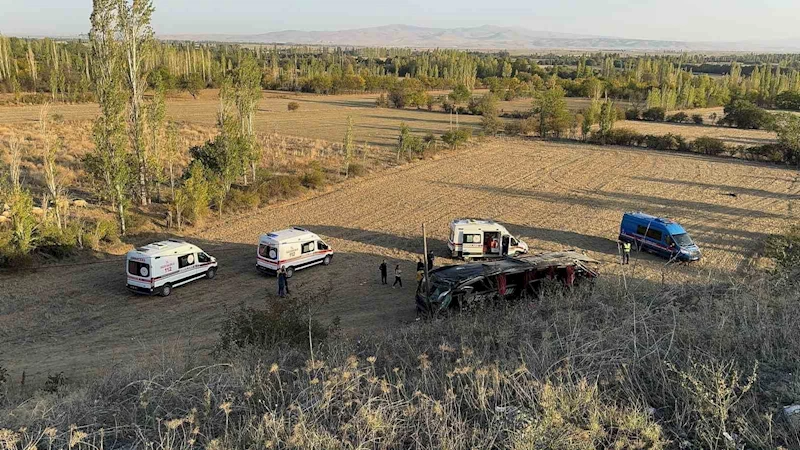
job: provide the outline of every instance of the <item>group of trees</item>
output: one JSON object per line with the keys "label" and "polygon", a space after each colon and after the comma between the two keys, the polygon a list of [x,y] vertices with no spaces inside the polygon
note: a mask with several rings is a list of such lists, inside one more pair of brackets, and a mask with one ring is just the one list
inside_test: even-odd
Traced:
{"label": "group of trees", "polygon": [[[553,75],[567,95],[594,98],[601,96],[632,101],[640,109],[662,107],[667,110],[725,105],[733,98],[744,97],[765,108],[797,105],[785,93],[800,95],[800,61],[793,55],[760,55],[704,57],[699,55],[629,56],[614,54],[512,56],[506,52],[489,53],[452,50],[413,51],[408,49],[252,46],[247,47],[225,44],[181,42],[157,42],[152,39],[137,57],[142,70],[148,76],[141,82],[153,88],[159,78],[166,90],[183,89],[195,95],[204,87],[218,87],[246,61],[256,61],[261,88],[332,94],[351,92],[388,92],[406,87],[398,86],[404,78],[416,80],[425,90],[448,89],[464,84],[469,90],[486,86],[499,98],[507,100],[522,96],[533,96]],[[0,37],[0,92],[47,92],[54,99],[77,100],[86,99],[96,92],[92,70],[96,57],[91,46],[79,40],[61,41]],[[737,63],[736,58],[744,59],[745,64]]]}

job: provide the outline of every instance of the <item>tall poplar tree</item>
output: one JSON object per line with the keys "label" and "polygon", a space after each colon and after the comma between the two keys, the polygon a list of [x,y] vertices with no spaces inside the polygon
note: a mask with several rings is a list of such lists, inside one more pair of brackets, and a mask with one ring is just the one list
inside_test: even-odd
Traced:
{"label": "tall poplar tree", "polygon": [[151,0],[116,0],[117,18],[117,29],[119,33],[125,62],[125,78],[127,83],[129,106],[129,131],[132,148],[136,156],[138,165],[137,192],[139,202],[143,205],[149,204],[149,194],[147,174],[148,155],[144,134],[145,114],[143,108],[143,94],[146,87],[146,73],[144,65],[145,52],[153,39],[153,31],[150,24],[153,8]]}
{"label": "tall poplar tree", "polygon": [[93,0],[93,11],[90,18],[91,28],[89,39],[92,55],[96,97],[100,108],[100,113],[93,126],[93,139],[95,146],[95,152],[89,155],[87,167],[97,180],[103,185],[106,196],[110,198],[117,212],[119,226],[122,234],[126,233],[125,212],[127,186],[130,174],[127,159],[127,148],[128,144],[125,131],[125,98],[120,81],[120,50],[115,34],[116,0]]}

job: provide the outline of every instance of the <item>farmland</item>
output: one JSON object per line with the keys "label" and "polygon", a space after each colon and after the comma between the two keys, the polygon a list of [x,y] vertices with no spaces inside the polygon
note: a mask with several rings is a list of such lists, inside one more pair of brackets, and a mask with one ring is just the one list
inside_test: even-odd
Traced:
{"label": "farmland", "polygon": [[[489,217],[499,220],[530,244],[532,251],[577,248],[602,261],[605,284],[620,282],[615,240],[621,212],[641,209],[681,221],[705,252],[705,259],[690,266],[665,266],[663,260],[636,254],[634,263],[625,269],[625,278],[643,284],[662,282],[689,284],[710,279],[726,279],[749,268],[768,234],[782,231],[797,215],[797,200],[800,196],[797,173],[783,168],[735,160],[623,148],[499,138],[428,160],[392,168],[340,184],[330,191],[228,218],[192,232],[188,238],[219,258],[221,269],[214,282],[203,281],[178,289],[169,299],[130,296],[125,290],[121,258],[114,256],[87,264],[48,267],[2,277],[3,302],[0,306],[0,347],[4,348],[2,358],[12,373],[24,371],[34,380],[62,370],[73,376],[92,373],[121,362],[152,357],[167,349],[203,353],[215,342],[217,327],[227,310],[242,304],[257,306],[275,300],[275,279],[262,277],[254,269],[254,244],[259,233],[292,225],[306,226],[324,236],[337,252],[333,265],[300,272],[290,281],[294,296],[318,298],[324,304],[318,314],[324,322],[339,316],[343,330],[352,335],[397,327],[413,320],[414,262],[421,249],[421,223],[427,223],[434,252],[444,255],[448,220],[458,216]],[[320,97],[303,103],[306,114],[318,107],[318,119],[306,127],[270,119],[270,112],[260,114],[260,125],[334,139],[339,131],[326,123],[347,113],[325,112],[330,99]],[[377,267],[382,259],[402,265],[406,284],[396,291],[377,283]],[[364,116],[391,114],[396,122],[434,113],[352,108]],[[392,121],[378,135],[387,140],[395,133]],[[173,114],[191,115],[190,100],[185,108],[172,108]],[[445,128],[447,123],[421,124],[420,128]],[[284,99],[265,100],[276,111]],[[14,120],[26,120],[19,107]],[[138,236],[137,242],[162,236]],[[281,117],[292,117],[282,109]]]}

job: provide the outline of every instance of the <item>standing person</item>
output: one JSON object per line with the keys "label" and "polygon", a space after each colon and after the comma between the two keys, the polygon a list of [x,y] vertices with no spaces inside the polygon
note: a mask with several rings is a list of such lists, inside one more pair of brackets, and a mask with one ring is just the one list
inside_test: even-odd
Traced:
{"label": "standing person", "polygon": [[387,279],[387,274],[388,268],[385,258],[380,265],[379,267],[381,276],[381,283],[384,285],[388,284]]}
{"label": "standing person", "polygon": [[624,265],[628,265],[630,257],[631,249],[632,246],[630,242],[623,242],[622,245],[623,255],[623,259],[622,264]]}
{"label": "standing person", "polygon": [[417,288],[418,291],[420,287],[424,278],[424,276],[425,264],[422,262],[422,258],[418,258],[416,270],[416,279],[418,283]]}
{"label": "standing person", "polygon": [[434,265],[434,261],[435,257],[433,252],[432,250],[428,252],[427,259],[428,271],[433,270]]}
{"label": "standing person", "polygon": [[281,266],[277,273],[278,289],[278,296],[282,298],[286,297],[287,287],[287,281],[285,267]]}
{"label": "standing person", "polygon": [[402,272],[399,264],[397,264],[394,271],[395,275],[395,279],[393,284],[392,287],[393,289],[398,283],[402,289],[402,285],[401,274]]}

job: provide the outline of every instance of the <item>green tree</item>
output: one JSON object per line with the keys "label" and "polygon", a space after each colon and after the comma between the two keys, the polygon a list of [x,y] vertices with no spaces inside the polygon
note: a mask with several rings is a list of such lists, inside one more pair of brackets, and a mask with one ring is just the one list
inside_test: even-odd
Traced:
{"label": "green tree", "polygon": [[[207,171],[202,164],[198,162],[194,162],[190,167],[188,177],[184,183],[182,190],[185,195],[186,207],[190,219],[195,226],[200,225],[207,216],[209,212],[209,205],[211,197],[211,188]],[[225,186],[221,183],[221,189],[224,193]],[[218,205],[221,211],[221,205]]]}
{"label": "green tree", "polygon": [[121,234],[126,234],[125,214],[126,196],[130,173],[127,158],[127,143],[125,125],[125,97],[121,87],[120,72],[120,51],[115,33],[116,0],[93,0],[93,11],[91,17],[91,27],[89,39],[93,62],[92,66],[96,98],[100,108],[100,113],[93,125],[92,137],[95,145],[95,151],[87,157],[87,169],[101,184],[106,197],[110,199],[116,210]]}
{"label": "green tree", "polygon": [[452,101],[453,105],[453,109],[456,114],[456,125],[458,128],[458,109],[460,105],[465,103],[469,101],[472,94],[468,87],[465,84],[461,83],[455,86],[452,91],[448,94],[448,98]]}
{"label": "green tree", "polygon": [[[161,143],[164,127],[166,115],[166,107],[165,103],[166,93],[165,85],[160,72],[154,72],[153,81],[154,88],[152,97],[146,107],[147,115],[147,125],[149,132],[149,141],[150,150],[148,153],[149,160],[147,165],[148,169],[146,186],[150,186],[154,180],[157,182],[160,177],[162,154]],[[158,196],[160,199],[160,190],[157,185]]]}
{"label": "green tree", "polygon": [[606,141],[606,138],[611,131],[617,118],[616,110],[613,104],[610,100],[607,100],[602,103],[598,122],[599,124],[599,130],[603,145]]}
{"label": "green tree", "polygon": [[800,165],[800,117],[790,113],[780,113],[775,116],[775,122],[774,129],[778,135],[779,146],[783,149],[785,156],[785,161],[796,165]]}
{"label": "green tree", "polygon": [[545,138],[551,134],[558,138],[569,127],[570,117],[565,98],[565,91],[557,84],[553,83],[550,87],[544,90],[537,91],[534,97],[533,107],[534,113],[538,115],[539,121],[539,132],[540,136]]}
{"label": "green tree", "polygon": [[137,160],[138,171],[137,182],[137,195],[141,204],[146,205],[150,202],[148,184],[148,154],[144,136],[145,113],[143,109],[143,96],[146,85],[146,74],[144,62],[146,50],[152,43],[154,34],[150,24],[153,10],[152,0],[116,0],[116,23],[125,63],[124,73],[128,91],[129,108],[129,131],[132,148]]}
{"label": "green tree", "polygon": [[[257,165],[261,157],[261,148],[256,138],[253,123],[259,100],[262,95],[261,84],[262,72],[258,63],[254,58],[247,56],[240,63],[235,73],[234,82],[234,99],[240,122],[240,143],[242,148],[243,168],[250,166],[253,178],[255,180]],[[247,182],[247,176],[245,171],[245,185]]]}

